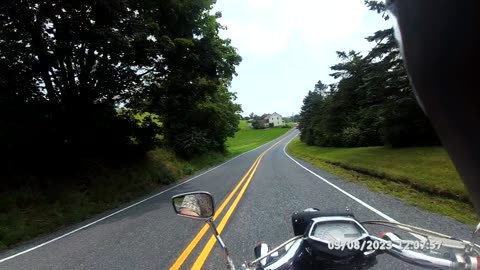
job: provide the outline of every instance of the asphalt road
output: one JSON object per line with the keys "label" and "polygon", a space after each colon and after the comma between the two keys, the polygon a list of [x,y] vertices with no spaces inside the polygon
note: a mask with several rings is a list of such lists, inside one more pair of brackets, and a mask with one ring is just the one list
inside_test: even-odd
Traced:
{"label": "asphalt road", "polygon": [[[292,212],[314,207],[326,210],[342,210],[349,207],[358,220],[391,219],[467,239],[473,229],[449,218],[427,212],[405,204],[400,200],[387,195],[372,192],[364,187],[348,183],[299,160],[293,161],[285,152],[284,147],[299,131],[293,130],[278,139],[235,158],[217,167],[198,174],[194,177],[165,188],[159,193],[153,194],[130,204],[12,250],[0,253],[0,269],[169,269],[175,262],[182,269],[191,269],[193,265],[202,265],[204,269],[224,269],[223,253],[215,242],[211,252],[203,251],[211,235],[210,230],[195,244],[190,243],[204,226],[203,222],[176,216],[173,211],[170,199],[173,195],[187,191],[204,190],[214,195],[218,209],[243,178],[242,184],[216,220],[216,225],[224,223],[223,238],[230,250],[231,256],[237,265],[246,260],[253,258],[253,247],[259,241],[264,241],[274,246],[294,236],[290,222]],[[387,255],[380,255],[375,269],[420,269]],[[367,227],[371,233],[378,235],[384,228]],[[264,153],[258,165],[253,163]],[[193,248],[189,254],[184,252],[186,248]],[[187,255],[184,260],[179,258],[181,254]],[[244,177],[251,167],[250,174]]]}

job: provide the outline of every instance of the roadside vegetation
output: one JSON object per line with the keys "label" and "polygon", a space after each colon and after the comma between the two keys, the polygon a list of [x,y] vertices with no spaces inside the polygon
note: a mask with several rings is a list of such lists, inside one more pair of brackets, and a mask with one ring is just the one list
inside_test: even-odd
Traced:
{"label": "roadside vegetation", "polygon": [[[230,155],[226,141],[239,131],[241,106],[235,102],[235,93],[229,91],[230,84],[242,59],[228,39],[220,38],[219,33],[224,27],[219,22],[221,12],[212,12],[214,1],[141,1],[127,0],[66,2],[33,0],[29,1],[8,1],[0,6],[0,16],[3,28],[0,34],[0,152],[0,250],[85,219],[154,191],[161,187],[281,135],[284,130],[272,129],[258,136],[251,134],[241,142],[231,139],[232,151]],[[246,149],[238,146],[243,143],[247,144]]]}
{"label": "roadside vegetation", "polygon": [[157,188],[225,159],[227,151],[226,140],[238,131],[241,108],[229,88],[241,58],[229,39],[220,38],[219,33],[224,27],[218,21],[222,13],[212,11],[214,1],[145,1],[123,0],[101,1],[8,1],[0,5],[0,19],[2,23],[0,34],[0,161],[0,250],[78,221],[153,191]]}
{"label": "roadside vegetation", "polygon": [[[328,86],[319,80],[304,99],[299,118],[300,140],[293,141],[289,148],[292,154],[334,174],[351,181],[364,183],[372,189],[397,196],[416,206],[449,216],[466,223],[473,224],[477,219],[462,182],[430,123],[417,102],[395,38],[393,28],[378,30],[366,39],[373,43],[371,50],[364,54],[352,50],[336,52],[340,62],[330,67],[332,76],[336,81]],[[384,3],[374,0],[364,1],[367,7],[381,15],[386,20],[390,20]]]}
{"label": "roadside vegetation", "polygon": [[47,173],[42,177],[47,177],[42,185],[24,185],[23,187],[0,193],[0,250],[5,249],[14,245],[78,222],[97,214],[116,207],[150,193],[166,185],[225,159],[225,155],[217,152],[208,153],[187,161],[177,156],[173,151],[159,148],[132,159],[123,157],[116,160],[84,159],[63,169],[59,168],[55,174]]}
{"label": "roadside vegetation", "polygon": [[[393,28],[378,30],[366,39],[371,42],[373,48],[364,55],[353,50],[347,52],[343,51],[337,51],[339,63],[330,67],[332,72],[330,76],[337,81],[329,85],[318,81],[304,99],[299,119],[299,127],[301,131],[301,140],[309,145],[328,147],[353,147],[376,146],[406,147],[413,146],[439,146],[440,142],[428,119],[417,102],[411,86],[408,77],[399,48],[395,39]],[[389,19],[384,2],[374,1],[366,1],[367,7],[381,14],[384,18]]]}
{"label": "roadside vegetation", "polygon": [[[395,195],[417,206],[450,216],[467,223],[472,224],[476,218],[464,186],[429,121],[418,104],[410,84],[400,51],[394,36],[393,28],[378,30],[366,39],[374,44],[372,49],[364,55],[353,50],[337,52],[339,63],[330,67],[332,76],[336,81],[328,86],[319,80],[304,99],[298,119],[301,132],[300,139],[293,141],[289,148],[292,154],[346,179],[352,181],[361,182],[376,190]],[[365,1],[366,7],[381,15],[386,20],[390,20],[384,3],[372,0]]]}
{"label": "roadside vegetation", "polygon": [[[70,165],[62,169],[58,167],[55,175],[45,171],[44,177],[48,177],[43,186],[37,185],[28,185],[6,192],[0,192],[0,251],[36,237],[84,220],[95,215],[114,208],[157,190],[163,186],[167,185],[201,170],[217,164],[227,159],[257,147],[286,133],[290,129],[280,128],[274,128],[259,130],[249,128],[246,120],[241,120],[238,131],[233,138],[228,139],[226,152],[209,152],[187,159],[177,155],[174,151],[163,148],[156,149],[135,157],[119,157],[115,159],[81,159],[74,165]],[[27,176],[17,175],[19,180]]]}
{"label": "roadside vegetation", "polygon": [[[418,190],[468,202],[468,196],[461,180],[446,152],[442,147],[418,147],[396,148],[382,147],[377,147],[338,148],[330,147],[303,147],[302,150],[305,156],[316,157],[328,163],[374,176],[408,184]],[[294,143],[300,147],[298,140]]]}
{"label": "roadside vegetation", "polygon": [[288,151],[294,156],[304,160],[330,173],[348,181],[365,185],[371,190],[388,194],[398,197],[410,204],[426,210],[448,216],[467,224],[474,225],[478,224],[478,217],[475,212],[461,181],[451,161],[443,148],[439,147],[411,147],[398,149],[385,147],[373,147],[343,148],[308,146],[297,138],[289,144]]}

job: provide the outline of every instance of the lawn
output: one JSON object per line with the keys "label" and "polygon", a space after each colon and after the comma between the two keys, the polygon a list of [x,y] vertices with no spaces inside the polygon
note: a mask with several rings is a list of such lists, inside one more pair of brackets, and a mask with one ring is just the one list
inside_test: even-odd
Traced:
{"label": "lawn", "polygon": [[450,216],[465,223],[474,224],[477,219],[461,180],[445,150],[440,147],[420,147],[400,148],[374,147],[348,148],[332,148],[312,146],[308,146],[296,138],[288,147],[289,153],[346,180],[363,183],[374,190],[390,194],[401,198],[412,204],[428,210]]}
{"label": "lawn", "polygon": [[244,152],[248,151],[268,142],[277,138],[285,133],[291,129],[287,128],[277,128],[259,129],[255,129],[249,128],[248,124],[246,120],[241,120],[239,126],[240,130],[236,133],[234,137],[227,140],[227,148],[230,156],[234,156]]}
{"label": "lawn", "polygon": [[450,195],[464,200],[468,200],[468,196],[461,180],[446,152],[442,147],[420,147],[398,148],[376,147],[342,148],[320,147],[311,146],[307,147],[297,139],[292,143],[291,147],[296,148],[301,148],[302,154],[311,157],[317,158],[348,169],[352,169],[372,175],[408,183],[415,186],[419,189],[433,193]]}

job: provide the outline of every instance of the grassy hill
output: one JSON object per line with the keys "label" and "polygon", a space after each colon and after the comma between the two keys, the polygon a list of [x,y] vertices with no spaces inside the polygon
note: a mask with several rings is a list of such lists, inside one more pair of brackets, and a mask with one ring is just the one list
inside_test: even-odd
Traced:
{"label": "grassy hill", "polygon": [[246,120],[241,120],[239,125],[240,129],[235,135],[235,137],[227,139],[227,148],[230,156],[234,156],[247,151],[251,150],[284,134],[291,129],[287,128],[277,128],[259,129],[255,129],[249,128],[248,124]]}

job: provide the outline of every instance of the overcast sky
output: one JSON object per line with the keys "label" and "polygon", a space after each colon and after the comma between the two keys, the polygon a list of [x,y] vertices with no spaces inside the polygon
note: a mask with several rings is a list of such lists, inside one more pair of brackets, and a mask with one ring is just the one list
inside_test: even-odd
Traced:
{"label": "overcast sky", "polygon": [[221,32],[221,37],[232,39],[233,46],[237,48],[243,60],[237,70],[238,76],[234,78],[230,91],[237,92],[238,98],[236,102],[242,105],[243,115],[247,115],[253,112],[258,114],[278,112],[283,116],[290,116],[294,113],[299,113],[303,99],[309,90],[312,90],[318,79],[327,84],[334,82],[329,67],[339,62],[335,52],[353,50],[367,52],[373,45],[364,39],[376,31],[390,27],[390,23],[383,20],[379,15],[365,7],[362,0],[218,0],[214,10],[222,11],[223,16],[219,21],[229,29]]}

